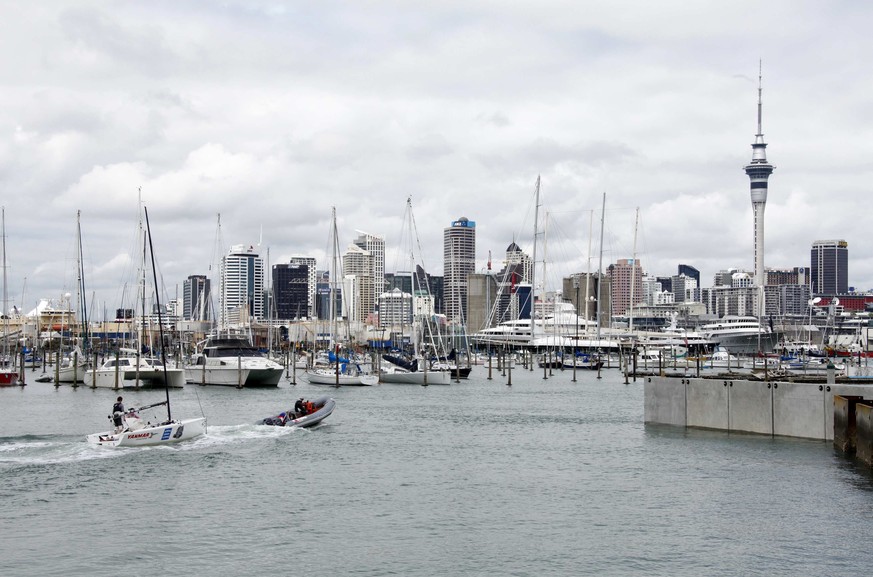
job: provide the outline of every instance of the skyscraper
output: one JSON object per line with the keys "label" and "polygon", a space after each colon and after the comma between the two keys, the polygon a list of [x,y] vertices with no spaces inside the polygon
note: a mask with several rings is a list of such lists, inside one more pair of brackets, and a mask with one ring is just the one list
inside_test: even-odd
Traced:
{"label": "skyscraper", "polygon": [[636,306],[646,301],[642,286],[643,273],[639,259],[620,259],[608,268],[611,284],[612,315],[622,315],[628,313],[632,304]]}
{"label": "skyscraper", "polygon": [[370,252],[356,244],[351,244],[343,255],[342,259],[343,277],[341,281],[343,285],[343,293],[342,316],[355,321],[365,322],[369,314],[373,312],[377,302],[377,295],[375,291],[375,283],[373,275],[374,268],[373,257]]}
{"label": "skyscraper", "polygon": [[768,179],[775,167],[767,162],[766,155],[766,144],[763,139],[762,126],[762,99],[761,74],[759,65],[759,79],[757,113],[757,132],[755,141],[752,145],[753,153],[752,161],[744,169],[750,180],[750,189],[753,214],[754,242],[754,284],[759,287],[765,285],[764,258],[764,214],[768,190]]}
{"label": "skyscraper", "polygon": [[210,286],[210,280],[204,275],[190,275],[183,283],[183,311],[182,316],[184,320],[189,320],[205,321],[211,318],[209,305],[211,297]]}
{"label": "skyscraper", "polygon": [[471,221],[465,217],[460,217],[444,230],[444,285],[445,311],[449,321],[463,322],[466,317],[467,283],[468,275],[475,272],[475,243],[476,235],[475,222]]}
{"label": "skyscraper", "polygon": [[373,285],[373,293],[377,296],[386,290],[385,283],[385,241],[383,236],[374,235],[357,230],[359,236],[354,240],[354,244],[368,252],[372,259],[371,264],[372,268],[371,273]]}
{"label": "skyscraper", "polygon": [[308,306],[302,315],[311,318],[316,318],[316,288],[317,282],[316,259],[312,257],[296,255],[290,258],[290,264],[304,265],[308,267],[308,277],[307,286],[308,296],[307,300]]}
{"label": "skyscraper", "polygon": [[309,285],[310,273],[309,266],[305,264],[278,264],[272,266],[272,278],[275,312],[277,318],[282,320],[297,319],[308,316],[309,300]]}
{"label": "skyscraper", "polygon": [[813,294],[844,294],[848,292],[848,246],[846,240],[819,240],[812,243],[811,256],[811,278]]}
{"label": "skyscraper", "polygon": [[252,318],[263,319],[263,312],[264,264],[253,246],[239,245],[234,245],[222,259],[220,269],[219,320],[221,328],[233,323],[242,324],[246,323]]}

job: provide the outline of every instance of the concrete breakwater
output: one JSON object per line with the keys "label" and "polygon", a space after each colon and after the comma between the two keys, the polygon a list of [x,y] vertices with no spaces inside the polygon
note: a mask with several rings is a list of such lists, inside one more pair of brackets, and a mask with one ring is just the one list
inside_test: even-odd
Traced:
{"label": "concrete breakwater", "polygon": [[834,396],[873,398],[873,381],[866,380],[862,383],[847,383],[824,380],[820,382],[802,382],[751,380],[730,376],[711,378],[646,376],[644,384],[645,422],[691,427],[827,440],[834,440]]}

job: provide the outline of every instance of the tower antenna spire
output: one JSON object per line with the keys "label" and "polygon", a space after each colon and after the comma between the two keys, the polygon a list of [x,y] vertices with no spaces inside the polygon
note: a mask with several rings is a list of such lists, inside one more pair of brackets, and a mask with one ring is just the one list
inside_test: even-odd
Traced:
{"label": "tower antenna spire", "polygon": [[759,59],[759,81],[758,92],[757,115],[757,134],[756,136],[760,139],[759,142],[763,142],[762,124],[762,61],[763,60]]}

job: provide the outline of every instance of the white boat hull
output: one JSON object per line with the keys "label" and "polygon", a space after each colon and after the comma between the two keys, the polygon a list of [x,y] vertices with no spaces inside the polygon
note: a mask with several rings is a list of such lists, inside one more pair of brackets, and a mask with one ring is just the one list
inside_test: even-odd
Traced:
{"label": "white boat hull", "polygon": [[65,367],[59,367],[57,375],[57,382],[62,383],[84,383],[87,369],[87,365],[81,364],[75,367],[71,366]]}
{"label": "white boat hull", "polygon": [[338,376],[334,371],[324,370],[311,370],[305,372],[305,377],[310,384],[336,386],[372,386],[378,384],[379,379],[377,375],[349,375],[340,373]]}
{"label": "white boat hull", "polygon": [[413,372],[383,372],[379,377],[379,382],[389,384],[426,385],[449,385],[451,381],[449,373],[445,371],[417,371]]}
{"label": "white boat hull", "polygon": [[239,368],[232,366],[213,367],[189,366],[184,369],[186,382],[193,384],[209,385],[256,387],[277,386],[282,376],[284,371],[281,367],[275,368]]}
{"label": "white boat hull", "polygon": [[173,421],[159,426],[150,426],[134,430],[127,430],[117,434],[109,431],[87,435],[88,442],[96,445],[112,447],[137,447],[173,444],[204,435],[206,431],[205,417],[177,421]]}
{"label": "white boat hull", "polygon": [[[84,378],[86,384],[101,388],[119,389],[124,388],[164,388],[164,376],[165,372],[163,368],[145,369],[138,371],[131,369],[121,369],[117,371],[113,368],[86,371]],[[183,369],[167,369],[166,371],[167,386],[173,388],[180,388],[184,386],[185,376]]]}

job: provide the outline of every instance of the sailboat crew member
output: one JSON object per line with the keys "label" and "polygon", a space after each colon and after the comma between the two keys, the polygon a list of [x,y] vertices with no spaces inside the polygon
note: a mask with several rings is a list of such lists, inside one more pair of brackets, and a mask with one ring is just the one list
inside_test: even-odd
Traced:
{"label": "sailboat crew member", "polygon": [[120,395],[112,408],[112,415],[113,423],[115,426],[115,432],[118,433],[122,428],[124,408],[123,399]]}

